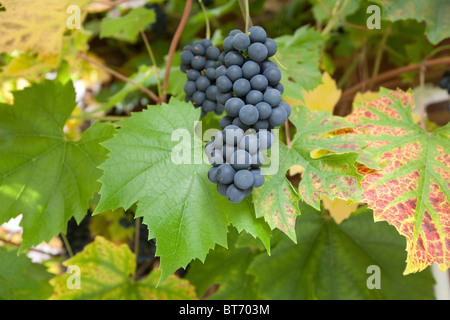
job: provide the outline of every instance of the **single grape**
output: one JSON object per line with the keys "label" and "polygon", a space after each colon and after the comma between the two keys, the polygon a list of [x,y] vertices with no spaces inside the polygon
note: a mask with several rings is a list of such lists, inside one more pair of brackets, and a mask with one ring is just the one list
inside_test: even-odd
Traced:
{"label": "single grape", "polygon": [[213,149],[211,153],[211,157],[209,158],[210,164],[211,164],[216,167],[217,167],[223,164],[223,162],[224,164],[222,151],[217,149]]}
{"label": "single grape", "polygon": [[260,68],[259,64],[253,61],[249,60],[243,64],[242,69],[243,77],[249,80],[260,72]]}
{"label": "single grape", "polygon": [[239,127],[235,125],[229,125],[223,129],[223,138],[226,144],[229,145],[233,146],[238,145],[244,134],[244,131]]}
{"label": "single grape", "polygon": [[244,191],[238,188],[233,184],[230,184],[227,189],[226,195],[229,201],[233,203],[239,203],[244,199],[245,195]]}
{"label": "single grape", "polygon": [[216,177],[217,181],[223,184],[229,184],[233,182],[236,171],[233,168],[229,163],[224,163],[217,167]]}
{"label": "single grape", "polygon": [[274,86],[278,84],[281,79],[282,75],[281,72],[278,67],[272,67],[274,66],[266,68],[263,73],[266,78],[267,78],[269,85]]}
{"label": "single grape", "polygon": [[237,50],[239,51],[243,51],[247,49],[250,44],[250,39],[248,35],[244,33],[237,33],[234,37],[233,35],[232,43],[233,47]]}
{"label": "single grape", "polygon": [[227,189],[229,185],[227,184],[218,183],[216,188],[217,188],[218,193],[222,196],[226,197],[226,195]]}
{"label": "single grape", "polygon": [[256,134],[259,142],[259,146],[260,150],[266,150],[270,149],[275,139],[274,135],[269,131],[267,130],[261,130]]}
{"label": "single grape", "polygon": [[217,66],[215,73],[216,71],[216,79],[217,79],[221,76],[225,76],[227,71],[227,67],[223,65],[218,67]]}
{"label": "single grape", "polygon": [[205,76],[201,76],[195,81],[197,89],[204,92],[211,84],[210,80]]}
{"label": "single grape", "polygon": [[232,124],[233,120],[233,117],[227,115],[223,117],[222,117],[219,122],[220,127],[222,130],[226,127]]}
{"label": "single grape", "polygon": [[264,102],[261,102],[255,105],[259,113],[259,119],[261,120],[268,119],[270,116],[272,112],[272,108],[268,103]]}
{"label": "single grape", "polygon": [[268,50],[268,57],[271,57],[275,55],[277,51],[277,45],[276,41],[268,37],[264,43]]}
{"label": "single grape", "polygon": [[269,82],[265,75],[258,74],[251,78],[250,82],[252,89],[261,91],[262,93],[267,87]]}
{"label": "single grape", "polygon": [[203,102],[202,106],[202,110],[206,112],[213,112],[216,108],[216,102],[215,102],[211,100],[207,99]]}
{"label": "single grape", "polygon": [[253,27],[249,29],[250,39],[252,43],[259,42],[264,44],[267,38],[267,34],[265,30],[262,27],[258,26],[253,26]]}
{"label": "single grape", "polygon": [[225,110],[228,116],[235,117],[237,117],[239,114],[240,109],[245,105],[244,101],[243,101],[239,98],[235,97],[231,97],[233,98],[228,99],[225,104]]}
{"label": "single grape", "polygon": [[256,130],[261,130],[266,129],[266,131],[269,127],[269,123],[268,120],[258,120],[252,127]]}
{"label": "single grape", "polygon": [[206,68],[205,72],[205,76],[212,82],[215,82],[216,78],[216,69],[211,67],[210,68]]}
{"label": "single grape", "polygon": [[224,105],[229,99],[233,97],[233,96],[232,92],[228,92],[224,93],[222,92],[218,92],[216,96],[217,100],[217,102]]}
{"label": "single grape", "polygon": [[204,46],[202,44],[198,43],[194,44],[192,48],[192,51],[195,55],[202,56],[204,55],[206,50]]}
{"label": "single grape", "polygon": [[192,81],[187,81],[184,85],[184,92],[185,92],[187,96],[193,96],[193,94],[197,91],[196,82]]}
{"label": "single grape", "polygon": [[253,174],[254,180],[253,187],[256,188],[260,187],[264,184],[265,178],[264,180],[264,175],[262,175],[262,173],[260,169],[253,169],[249,171]]}
{"label": "single grape", "polygon": [[235,65],[242,66],[244,63],[244,58],[239,52],[235,51],[229,51],[225,56],[225,65],[228,67],[232,66],[230,65]]}
{"label": "single grape", "polygon": [[282,99],[281,93],[278,90],[274,89],[267,89],[264,94],[264,101],[268,103],[271,107],[276,107],[281,103]]}
{"label": "single grape", "polygon": [[258,121],[259,117],[259,113],[257,109],[254,105],[248,104],[247,104],[240,109],[239,114],[239,118],[241,122],[247,125],[252,125]]}
{"label": "single grape", "polygon": [[266,46],[262,43],[257,42],[250,45],[248,49],[248,57],[252,60],[256,62],[261,62],[265,60],[266,59],[268,55],[268,51]]}
{"label": "single grape", "polygon": [[254,177],[252,173],[250,171],[246,170],[238,170],[234,176],[234,185],[240,189],[243,190],[247,189],[253,186],[254,181]]}
{"label": "single grape", "polygon": [[217,60],[206,60],[205,65],[205,69],[212,68],[214,68],[214,71],[217,67]]}
{"label": "single grape", "polygon": [[290,105],[286,102],[282,101],[279,105],[279,107],[281,107],[286,111],[287,117],[289,117],[291,113],[292,109]]}
{"label": "single grape", "polygon": [[211,167],[208,172],[208,179],[213,183],[218,183],[217,177],[217,173],[218,167]]}
{"label": "single grape", "polygon": [[213,46],[209,46],[206,50],[206,58],[209,60],[217,60],[220,54],[220,51],[217,47]]}
{"label": "single grape", "polygon": [[234,82],[239,79],[242,78],[242,68],[236,65],[232,65],[227,69],[226,76],[233,82]]}
{"label": "single grape", "polygon": [[272,113],[268,120],[270,125],[274,127],[280,126],[285,123],[288,117],[288,116],[284,108],[282,107],[277,107],[272,109]]}
{"label": "single grape", "polygon": [[206,99],[206,97],[205,93],[200,91],[196,91],[192,96],[192,99],[193,103],[199,106],[201,106]]}
{"label": "single grape", "polygon": [[229,52],[229,51],[233,50],[233,46],[232,42],[233,36],[229,36],[225,38],[223,42],[223,48],[225,52]]}
{"label": "single grape", "polygon": [[201,74],[198,70],[194,69],[189,69],[189,71],[187,73],[187,79],[192,81],[196,81],[198,77],[202,76],[201,75]]}
{"label": "single grape", "polygon": [[191,64],[194,69],[201,71],[204,67],[206,62],[204,58],[204,57],[197,55],[191,60]]}
{"label": "single grape", "polygon": [[187,51],[182,51],[182,53],[180,55],[180,59],[182,63],[186,64],[190,64],[192,59],[194,58],[194,54],[190,51],[185,50]]}
{"label": "single grape", "polygon": [[216,80],[216,84],[218,91],[225,93],[230,91],[233,87],[233,84],[230,79],[226,76],[221,76]]}
{"label": "single grape", "polygon": [[247,95],[245,99],[247,104],[250,104],[255,105],[263,101],[263,94],[261,91],[257,90],[251,90]]}
{"label": "single grape", "polygon": [[247,79],[241,78],[234,82],[233,86],[232,84],[233,92],[234,94],[239,97],[245,97],[251,89],[251,87],[250,83]]}

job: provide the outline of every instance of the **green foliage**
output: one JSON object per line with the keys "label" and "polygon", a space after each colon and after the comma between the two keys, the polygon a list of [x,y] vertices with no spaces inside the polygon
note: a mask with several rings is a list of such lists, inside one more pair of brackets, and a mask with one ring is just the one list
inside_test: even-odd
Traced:
{"label": "green foliage", "polygon": [[21,250],[44,241],[48,241],[54,236],[66,230],[67,223],[73,215],[78,222],[85,216],[88,206],[88,201],[99,188],[97,180],[101,174],[97,166],[106,159],[106,150],[99,144],[112,136],[114,128],[108,124],[96,123],[89,128],[78,141],[70,140],[63,130],[64,125],[75,107],[75,93],[71,81],[65,85],[51,81],[46,81],[14,93],[14,105],[0,104],[0,147],[4,161],[0,162],[0,174],[2,186],[0,190],[0,222],[5,222],[22,213],[23,238]]}
{"label": "green foliage", "polygon": [[9,250],[6,248],[0,248],[0,300],[31,300],[46,299],[50,297],[52,290],[49,281],[53,276],[45,270],[47,269],[42,265],[36,263],[32,263],[25,255],[18,256],[17,250]]}

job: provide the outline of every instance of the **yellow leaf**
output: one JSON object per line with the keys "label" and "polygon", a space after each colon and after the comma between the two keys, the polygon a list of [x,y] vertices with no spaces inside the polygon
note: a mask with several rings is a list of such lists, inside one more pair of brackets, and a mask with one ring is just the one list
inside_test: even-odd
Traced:
{"label": "yellow leaf", "polygon": [[353,103],[356,103],[370,101],[377,100],[379,97],[379,92],[367,91],[363,93],[359,92],[357,92],[354,98]]}
{"label": "yellow leaf", "polygon": [[326,72],[322,74],[322,84],[321,84],[311,91],[303,91],[303,96],[304,102],[303,104],[311,110],[324,110],[328,111],[332,113],[335,106],[341,97],[342,92],[339,88],[338,90],[335,80]]}
{"label": "yellow leaf", "polygon": [[349,217],[353,212],[355,212],[358,206],[358,203],[352,203],[348,204],[348,201],[336,198],[337,199],[331,200],[327,196],[322,196],[323,205],[325,209],[329,211],[330,214],[338,224]]}
{"label": "yellow leaf", "polygon": [[[38,60],[45,61],[53,66],[57,64],[58,60],[57,58],[61,52],[63,36],[67,28],[67,22],[73,13],[67,13],[68,6],[77,5],[81,8],[89,2],[89,0],[7,0],[2,2],[6,10],[0,12],[0,51],[10,53],[16,50],[38,54]],[[82,18],[80,15],[80,22]]]}

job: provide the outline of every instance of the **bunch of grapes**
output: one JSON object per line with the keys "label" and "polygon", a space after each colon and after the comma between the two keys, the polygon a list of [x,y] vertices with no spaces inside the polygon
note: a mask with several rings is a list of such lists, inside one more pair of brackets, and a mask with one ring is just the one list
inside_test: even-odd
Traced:
{"label": "bunch of grapes", "polygon": [[262,27],[256,26],[250,29],[248,34],[238,30],[231,31],[228,37],[224,39],[223,44],[224,51],[219,56],[220,65],[216,70],[217,102],[225,107],[226,115],[221,120],[220,124],[222,129],[231,124],[235,125],[245,130],[252,128],[258,131],[263,129],[270,130],[285,123],[291,112],[290,104],[282,101],[282,95],[284,88],[280,81],[282,75],[276,63],[268,59],[277,53],[277,43],[272,39],[267,37],[266,31]]}
{"label": "bunch of grapes", "polygon": [[230,202],[235,203],[239,203],[247,196],[251,194],[253,189],[262,186],[264,182],[264,177],[261,172],[260,167],[264,161],[264,157],[261,151],[269,149],[272,145],[274,138],[273,134],[265,129],[258,132],[254,130],[247,130],[246,132],[241,128],[235,125],[229,125],[221,131],[217,131],[213,137],[212,141],[208,142],[205,148],[205,152],[212,166],[208,173],[209,180],[217,185],[217,190],[220,195],[227,197]]}
{"label": "bunch of grapes", "polygon": [[196,108],[201,108],[201,118],[210,112],[214,112],[218,115],[222,114],[224,109],[223,105],[217,103],[216,68],[218,65],[218,59],[221,51],[216,47],[212,45],[212,42],[208,39],[204,39],[199,41],[194,42],[192,46],[185,46],[180,56],[181,62],[180,68],[187,76],[187,81],[184,86],[184,91],[186,94],[186,101],[191,101]]}

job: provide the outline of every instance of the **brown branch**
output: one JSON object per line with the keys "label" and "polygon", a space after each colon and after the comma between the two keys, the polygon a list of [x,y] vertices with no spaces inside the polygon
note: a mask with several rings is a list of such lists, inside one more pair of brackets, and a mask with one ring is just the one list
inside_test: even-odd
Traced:
{"label": "brown branch", "polygon": [[180,37],[188,19],[192,6],[193,0],[187,0],[185,6],[183,14],[179,24],[172,40],[169,50],[164,79],[162,89],[162,102],[167,102],[167,95],[166,91],[168,86],[170,72],[172,65],[173,57],[177,48]]}
{"label": "brown branch", "polygon": [[[78,57],[86,61],[87,62],[92,64],[106,72],[121,80],[131,84],[141,91],[148,95],[151,99],[157,103],[161,102],[157,95],[150,90],[138,84],[127,77],[112,69],[88,57],[82,53],[80,52],[75,52]],[[130,111],[124,108],[124,112],[128,115],[131,115]]]}
{"label": "brown branch", "polygon": [[341,98],[342,100],[346,100],[354,96],[357,92],[361,90],[363,86],[369,86],[374,84],[379,83],[405,73],[413,71],[418,70],[423,66],[426,68],[434,67],[439,65],[450,64],[450,57],[443,57],[415,64],[409,65],[395,69],[382,73],[375,77],[368,79],[362,83],[360,83],[344,91]]}

